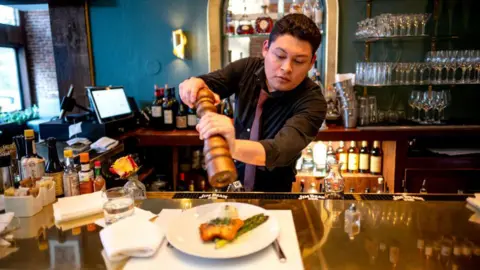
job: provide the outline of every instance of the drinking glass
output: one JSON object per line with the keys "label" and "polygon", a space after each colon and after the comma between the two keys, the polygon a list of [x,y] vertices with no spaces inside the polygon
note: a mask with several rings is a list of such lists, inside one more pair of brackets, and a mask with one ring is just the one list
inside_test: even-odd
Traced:
{"label": "drinking glass", "polygon": [[103,206],[105,222],[108,225],[112,224],[122,219],[132,215],[134,212],[134,199],[132,193],[126,189],[122,187],[117,187],[106,190],[102,194],[102,196],[107,199]]}
{"label": "drinking glass", "polygon": [[438,119],[433,122],[433,123],[437,124],[441,124],[441,114],[443,110],[445,107],[445,96],[444,91],[439,91],[435,93],[434,98],[435,104],[435,108],[433,109],[437,110]]}
{"label": "drinking glass", "polygon": [[368,99],[368,104],[370,116],[369,122],[372,123],[376,123],[378,122],[377,107],[377,101],[376,96],[369,96]]}
{"label": "drinking glass", "polygon": [[412,29],[413,18],[413,14],[407,14],[403,16],[405,17],[406,30],[406,36],[411,36],[412,34],[411,27]]}

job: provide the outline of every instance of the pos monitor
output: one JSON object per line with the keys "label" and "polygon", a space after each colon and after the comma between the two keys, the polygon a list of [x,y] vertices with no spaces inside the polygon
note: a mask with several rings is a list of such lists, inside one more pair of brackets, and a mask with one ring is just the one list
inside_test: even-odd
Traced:
{"label": "pos monitor", "polygon": [[90,102],[92,107],[93,107],[98,120],[102,124],[124,119],[133,117],[133,113],[129,103],[123,87],[119,86],[112,86],[108,87],[87,87],[87,91]]}

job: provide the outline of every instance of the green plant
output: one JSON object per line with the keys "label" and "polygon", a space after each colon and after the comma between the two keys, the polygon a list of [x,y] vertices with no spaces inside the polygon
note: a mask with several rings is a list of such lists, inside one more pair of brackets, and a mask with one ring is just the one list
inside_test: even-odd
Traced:
{"label": "green plant", "polygon": [[30,108],[28,108],[24,110],[22,110],[11,112],[0,113],[0,123],[12,123],[23,124],[30,120],[35,119],[39,117],[39,111],[38,106],[34,105]]}

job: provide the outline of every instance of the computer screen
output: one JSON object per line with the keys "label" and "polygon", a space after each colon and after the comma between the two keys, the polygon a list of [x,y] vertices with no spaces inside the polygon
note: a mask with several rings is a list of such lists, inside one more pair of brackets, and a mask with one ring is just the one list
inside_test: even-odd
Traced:
{"label": "computer screen", "polygon": [[98,114],[102,119],[132,113],[125,93],[123,88],[112,88],[114,89],[98,90],[92,91],[92,97],[94,100]]}

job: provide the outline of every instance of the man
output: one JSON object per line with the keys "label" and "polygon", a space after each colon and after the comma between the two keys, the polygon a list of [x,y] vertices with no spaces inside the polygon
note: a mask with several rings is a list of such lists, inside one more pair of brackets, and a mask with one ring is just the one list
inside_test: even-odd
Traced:
{"label": "man", "polygon": [[306,76],[316,60],[315,53],[321,43],[321,34],[313,21],[301,14],[292,14],[284,17],[275,24],[268,40],[264,42],[262,52],[264,59],[250,57],[239,60],[218,71],[187,80],[180,84],[180,99],[190,107],[194,106],[198,90],[207,87],[213,91],[217,104],[222,99],[235,94],[235,113],[234,125],[228,117],[210,112],[202,118],[197,126],[201,140],[217,134],[225,137],[229,145],[231,153],[237,167],[239,178],[247,190],[278,192],[289,192],[295,179],[295,163],[301,152],[315,137],[325,117],[326,111],[326,103],[319,86]]}

